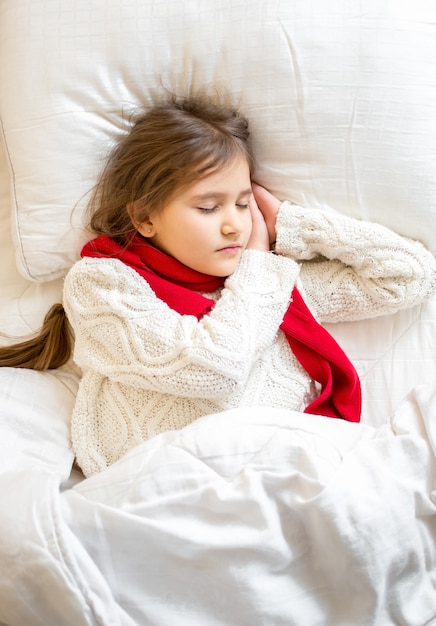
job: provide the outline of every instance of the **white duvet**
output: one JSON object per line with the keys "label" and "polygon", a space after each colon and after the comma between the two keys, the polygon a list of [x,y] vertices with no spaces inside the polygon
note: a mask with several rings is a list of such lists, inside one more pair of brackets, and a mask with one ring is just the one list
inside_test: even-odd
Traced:
{"label": "white duvet", "polygon": [[[436,388],[418,387],[398,408],[390,426],[374,427],[280,410],[244,409],[206,417],[179,432],[167,432],[139,446],[106,471],[84,481],[66,482],[72,461],[68,435],[68,417],[74,395],[74,379],[24,372],[34,414],[23,418],[17,396],[23,384],[22,371],[0,370],[0,379],[9,386],[1,429],[5,453],[1,459],[1,535],[0,620],[9,626],[111,625],[244,626],[325,624],[419,626],[436,623]],[[45,420],[39,408],[44,401]]]}

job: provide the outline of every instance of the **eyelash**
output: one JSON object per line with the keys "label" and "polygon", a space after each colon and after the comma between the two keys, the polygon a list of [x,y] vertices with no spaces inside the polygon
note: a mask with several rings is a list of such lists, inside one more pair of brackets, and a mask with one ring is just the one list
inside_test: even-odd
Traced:
{"label": "eyelash", "polygon": [[[199,210],[204,213],[215,213],[218,209],[220,207],[216,206],[215,207],[209,208],[198,207]],[[248,203],[246,204],[236,204],[237,207],[241,209],[248,209],[249,206]]]}

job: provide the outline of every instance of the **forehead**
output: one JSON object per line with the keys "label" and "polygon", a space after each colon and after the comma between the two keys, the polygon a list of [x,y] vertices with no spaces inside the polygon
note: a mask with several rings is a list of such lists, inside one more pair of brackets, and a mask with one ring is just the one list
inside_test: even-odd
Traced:
{"label": "forehead", "polygon": [[204,197],[226,192],[237,193],[251,193],[250,169],[247,160],[242,157],[238,157],[225,166],[218,169],[204,176],[199,180],[195,182],[185,189],[183,195],[187,194],[191,196]]}

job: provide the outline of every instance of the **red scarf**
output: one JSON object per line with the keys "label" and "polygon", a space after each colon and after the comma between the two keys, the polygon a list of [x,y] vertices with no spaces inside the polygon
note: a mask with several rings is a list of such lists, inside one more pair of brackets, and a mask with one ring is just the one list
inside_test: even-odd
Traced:
{"label": "red scarf", "polygon": [[[330,417],[339,417],[356,423],[360,420],[361,404],[361,394],[360,383],[356,370],[332,336],[315,320],[295,286],[292,293],[292,301],[285,314],[280,328],[285,334],[293,353],[310,376],[321,385],[321,391],[318,397],[305,409],[306,413],[318,414]],[[82,250],[82,257],[100,257],[116,258],[137,271],[149,284],[157,296],[171,308],[183,315],[192,315],[200,319],[214,307],[214,301],[198,292],[211,293],[224,285],[225,279],[203,274],[189,268],[155,248],[137,234],[127,250],[106,236],[101,236],[87,243]]]}

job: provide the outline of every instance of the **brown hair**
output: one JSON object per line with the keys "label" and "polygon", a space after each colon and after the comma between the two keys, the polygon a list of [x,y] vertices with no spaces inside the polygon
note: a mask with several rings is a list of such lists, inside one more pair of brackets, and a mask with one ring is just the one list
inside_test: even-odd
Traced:
{"label": "brown hair", "polygon": [[19,343],[4,347],[0,347],[0,366],[28,368],[38,370],[54,369],[64,365],[70,357],[73,343],[72,331],[63,308],[62,304],[54,304],[44,318],[43,324],[37,335],[31,337]]}
{"label": "brown hair", "polygon": [[[136,115],[128,132],[121,136],[108,158],[105,166],[94,188],[88,205],[90,229],[97,235],[105,234],[127,247],[136,231],[127,207],[133,208],[135,223],[141,223],[150,215],[161,210],[174,194],[205,176],[221,168],[239,156],[245,157],[252,171],[253,159],[249,143],[248,121],[231,106],[222,105],[204,95],[185,98],[171,97]],[[7,347],[0,347],[0,366],[20,367],[43,370],[59,367],[67,362],[71,355],[73,339],[72,332],[62,305],[53,305],[48,313],[38,334],[26,340]]]}
{"label": "brown hair", "polygon": [[95,187],[89,205],[91,213],[90,226],[94,233],[108,235],[124,245],[128,245],[130,238],[136,232],[126,207],[134,205],[135,219],[137,223],[143,222],[148,216],[161,210],[175,193],[192,184],[197,180],[229,163],[240,155],[246,158],[252,171],[253,159],[248,143],[249,135],[247,120],[231,107],[222,106],[203,97],[181,99],[173,98],[156,105],[134,119],[129,132],[121,138],[109,157],[100,178]]}

